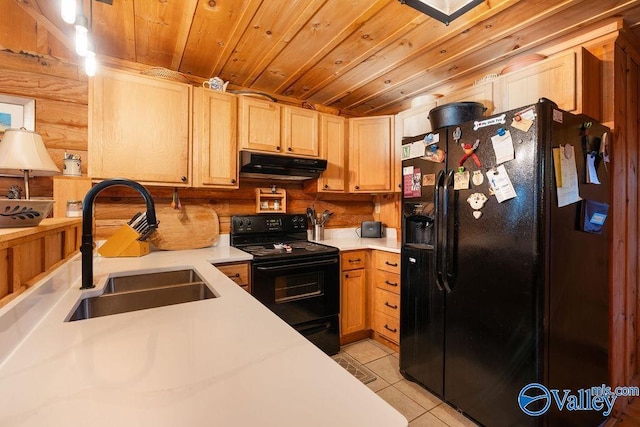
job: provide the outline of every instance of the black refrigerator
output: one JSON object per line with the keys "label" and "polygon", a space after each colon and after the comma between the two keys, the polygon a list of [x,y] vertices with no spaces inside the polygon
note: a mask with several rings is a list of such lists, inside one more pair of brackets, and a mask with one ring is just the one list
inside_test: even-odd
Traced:
{"label": "black refrigerator", "polygon": [[553,102],[543,99],[538,103],[471,122],[439,129],[428,135],[403,140],[403,187],[402,208],[400,370],[405,377],[417,382],[472,419],[484,426],[597,426],[605,419],[602,411],[560,409],[553,399],[539,400],[528,405],[526,386],[535,382],[549,389],[570,390],[573,395],[608,383],[609,265],[611,219],[607,219],[610,197],[609,129],[589,118],[559,110]]}

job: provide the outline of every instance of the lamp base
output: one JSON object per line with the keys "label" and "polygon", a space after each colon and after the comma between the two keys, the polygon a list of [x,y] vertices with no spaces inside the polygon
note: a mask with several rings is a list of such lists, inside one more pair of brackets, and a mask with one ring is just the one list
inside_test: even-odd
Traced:
{"label": "lamp base", "polygon": [[40,222],[49,215],[55,202],[54,200],[10,199],[0,199],[0,228],[30,227],[39,225]]}

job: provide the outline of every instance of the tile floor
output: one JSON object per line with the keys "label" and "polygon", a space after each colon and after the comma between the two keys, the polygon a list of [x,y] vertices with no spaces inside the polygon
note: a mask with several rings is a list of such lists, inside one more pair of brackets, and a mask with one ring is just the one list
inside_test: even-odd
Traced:
{"label": "tile floor", "polygon": [[366,385],[405,416],[409,422],[409,427],[471,427],[477,425],[471,421],[432,394],[416,384],[403,378],[399,371],[399,363],[398,354],[374,340],[368,339],[342,346],[341,351],[346,353],[373,372],[377,378]]}

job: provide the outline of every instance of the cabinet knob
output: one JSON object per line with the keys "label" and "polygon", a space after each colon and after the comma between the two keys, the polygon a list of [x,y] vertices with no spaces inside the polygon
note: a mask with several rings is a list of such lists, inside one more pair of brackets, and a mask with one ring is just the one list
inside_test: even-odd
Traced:
{"label": "cabinet knob", "polygon": [[236,179],[231,179],[231,183],[234,184],[236,183]]}
{"label": "cabinet knob", "polygon": [[281,147],[279,146],[277,146],[275,147],[277,151],[280,151],[281,149]]}
{"label": "cabinet knob", "polygon": [[289,147],[287,149],[290,153],[292,150],[293,152],[292,147]]}
{"label": "cabinet knob", "polygon": [[324,189],[328,189],[329,187],[328,183],[327,185],[326,183],[323,187]]}
{"label": "cabinet knob", "polygon": [[349,273],[345,274],[345,278],[349,278],[349,274],[347,274]]}
{"label": "cabinet knob", "polygon": [[359,190],[360,187],[357,185],[355,186],[355,190]]}
{"label": "cabinet knob", "polygon": [[181,179],[181,181],[186,183],[187,182],[187,178],[186,176],[182,176]]}

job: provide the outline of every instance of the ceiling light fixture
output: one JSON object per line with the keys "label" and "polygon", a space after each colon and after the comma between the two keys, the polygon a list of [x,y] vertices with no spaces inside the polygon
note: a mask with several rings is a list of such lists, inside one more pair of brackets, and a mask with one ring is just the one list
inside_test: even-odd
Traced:
{"label": "ceiling light fixture", "polygon": [[484,0],[398,0],[401,4],[405,4],[429,16],[442,22],[448,26],[450,22],[467,12],[476,6],[484,2]]}

